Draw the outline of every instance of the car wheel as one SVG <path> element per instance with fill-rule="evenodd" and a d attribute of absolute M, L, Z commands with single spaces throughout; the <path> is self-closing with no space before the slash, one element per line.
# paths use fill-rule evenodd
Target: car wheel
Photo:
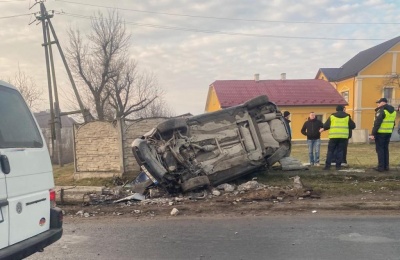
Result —
<path fill-rule="evenodd" d="M 207 176 L 200 176 L 192 178 L 181 184 L 182 191 L 185 192 L 186 192 L 210 185 L 210 182 Z"/>
<path fill-rule="evenodd" d="M 285 146 L 280 146 L 271 156 L 267 158 L 267 163 L 270 167 L 271 166 L 287 155 L 289 148 Z"/>
<path fill-rule="evenodd" d="M 268 104 L 269 100 L 267 96 L 263 95 L 252 99 L 244 103 L 244 106 L 248 108 L 249 109 L 251 109 L 259 106 L 262 105 Z"/>
<path fill-rule="evenodd" d="M 186 119 L 184 118 L 171 118 L 173 119 L 169 119 L 161 123 L 157 126 L 157 130 L 162 134 L 170 131 L 173 130 L 181 128 L 187 128 Z"/>

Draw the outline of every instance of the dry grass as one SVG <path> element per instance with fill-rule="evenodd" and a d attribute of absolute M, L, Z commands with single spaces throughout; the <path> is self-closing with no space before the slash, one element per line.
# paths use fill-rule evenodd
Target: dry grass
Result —
<path fill-rule="evenodd" d="M 375 143 L 369 144 L 349 144 L 348 148 L 347 161 L 352 167 L 367 168 L 373 167 L 377 165 L 377 155 L 375 149 Z M 400 142 L 391 142 L 389 147 L 390 151 L 390 166 L 394 167 L 398 167 L 400 162 Z M 308 162 L 308 150 L 307 145 L 293 145 L 291 155 L 296 158 L 304 162 Z M 327 151 L 327 144 L 321 144 L 321 150 L 320 155 L 321 163 L 324 163 L 326 157 Z"/>
<path fill-rule="evenodd" d="M 113 184 L 113 178 L 90 178 L 84 179 L 74 180 L 74 165 L 75 164 L 72 163 L 64 165 L 64 167 L 60 167 L 57 165 L 53 165 L 54 178 L 56 186 L 112 186 Z"/>
<path fill-rule="evenodd" d="M 309 170 L 286 172 L 272 170 L 258 175 L 258 180 L 265 184 L 275 186 L 291 186 L 293 182 L 290 178 L 298 174 L 305 185 L 326 195 L 344 195 L 368 193 L 379 194 L 386 194 L 395 191 L 400 191 L 400 142 L 392 142 L 390 145 L 390 164 L 391 170 L 388 172 L 380 173 L 371 169 L 377 165 L 377 156 L 374 143 L 370 144 L 349 144 L 347 158 L 349 165 L 353 168 L 365 170 L 365 172 L 360 173 L 329 171 L 322 171 L 323 166 L 317 167 L 310 167 Z M 304 163 L 308 162 L 308 149 L 306 145 L 293 145 L 291 155 Z M 327 144 L 321 144 L 321 163 L 324 163 L 327 151 Z"/>

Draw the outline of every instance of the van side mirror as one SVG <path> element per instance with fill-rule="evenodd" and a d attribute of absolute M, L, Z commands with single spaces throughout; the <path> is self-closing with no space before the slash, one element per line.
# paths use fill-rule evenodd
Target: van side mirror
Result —
<path fill-rule="evenodd" d="M 0 157 L 0 161 L 2 172 L 5 174 L 9 174 L 10 172 L 10 166 L 8 158 L 6 155 L 1 155 Z"/>

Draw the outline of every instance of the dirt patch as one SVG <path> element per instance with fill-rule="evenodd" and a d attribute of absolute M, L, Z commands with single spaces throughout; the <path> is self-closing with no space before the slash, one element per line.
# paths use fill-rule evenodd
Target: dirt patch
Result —
<path fill-rule="evenodd" d="M 65 212 L 66 217 L 79 218 L 88 218 L 106 216 L 127 216 L 139 219 L 159 218 L 187 216 L 185 217 L 252 216 L 272 215 L 281 214 L 287 215 L 306 214 L 332 214 L 345 212 L 347 214 L 375 214 L 398 215 L 400 207 L 400 192 L 397 191 L 385 194 L 374 194 L 370 193 L 348 196 L 342 196 L 313 198 L 311 195 L 302 197 L 297 194 L 289 194 L 280 192 L 276 193 L 266 190 L 254 190 L 240 193 L 235 195 L 227 193 L 220 196 L 202 199 L 172 197 L 166 198 L 155 199 L 145 202 L 132 202 L 113 204 L 105 204 L 82 206 L 84 205 L 59 205 Z M 175 216 L 171 216 L 171 211 L 175 208 L 180 212 Z"/>

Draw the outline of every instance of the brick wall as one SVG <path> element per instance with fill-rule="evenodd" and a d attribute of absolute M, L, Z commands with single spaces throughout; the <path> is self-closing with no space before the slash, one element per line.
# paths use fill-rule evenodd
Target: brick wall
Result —
<path fill-rule="evenodd" d="M 139 173 L 139 168 L 133 155 L 131 145 L 133 141 L 155 127 L 156 125 L 165 120 L 165 118 L 150 118 L 132 122 L 124 121 L 120 123 L 114 122 L 103 122 L 97 121 L 75 126 L 75 136 L 74 140 L 75 148 L 75 170 L 76 178 L 99 177 L 108 177 L 116 175 L 122 175 L 122 173 Z"/>
<path fill-rule="evenodd" d="M 117 124 L 110 122 L 105 122 L 95 121 L 97 122 L 92 122 L 82 125 L 75 126 L 75 168 L 76 172 L 105 172 L 120 173 L 120 158 L 118 134 L 118 128 Z"/>

